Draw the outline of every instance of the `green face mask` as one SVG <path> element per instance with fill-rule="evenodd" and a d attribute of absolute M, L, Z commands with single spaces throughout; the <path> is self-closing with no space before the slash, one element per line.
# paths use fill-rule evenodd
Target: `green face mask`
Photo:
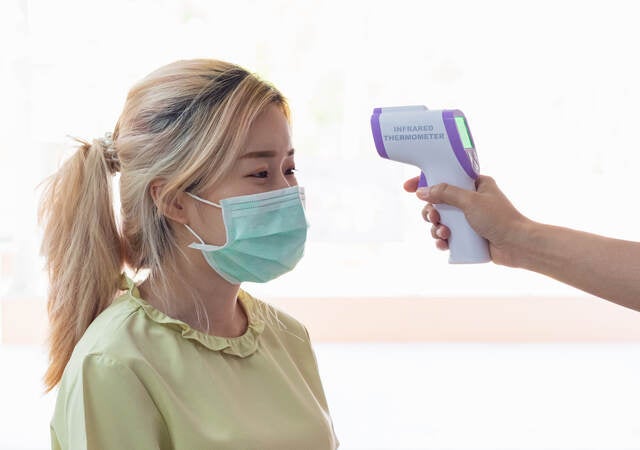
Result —
<path fill-rule="evenodd" d="M 208 245 L 186 224 L 187 228 L 201 243 L 192 243 L 188 247 L 200 250 L 210 266 L 225 279 L 234 285 L 245 281 L 256 282 L 267 282 L 293 269 L 303 255 L 308 225 L 304 208 L 304 189 L 296 186 L 263 193 L 226 198 L 220 201 L 220 205 L 187 193 L 192 197 L 202 202 L 221 209 L 226 230 L 226 242 L 223 246 Z"/>

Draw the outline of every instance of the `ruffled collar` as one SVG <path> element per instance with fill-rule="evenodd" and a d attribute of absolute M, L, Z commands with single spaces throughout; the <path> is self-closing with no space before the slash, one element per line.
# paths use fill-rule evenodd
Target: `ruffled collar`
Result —
<path fill-rule="evenodd" d="M 244 358 L 254 354 L 258 347 L 259 337 L 265 329 L 265 323 L 257 313 L 257 300 L 240 288 L 238 297 L 248 317 L 248 327 L 243 335 L 236 337 L 223 337 L 210 335 L 195 329 L 184 322 L 168 316 L 141 298 L 140 292 L 132 279 L 122 274 L 122 289 L 127 291 L 124 295 L 138 304 L 149 318 L 153 321 L 181 332 L 184 338 L 196 341 L 211 350 L 233 355 Z"/>

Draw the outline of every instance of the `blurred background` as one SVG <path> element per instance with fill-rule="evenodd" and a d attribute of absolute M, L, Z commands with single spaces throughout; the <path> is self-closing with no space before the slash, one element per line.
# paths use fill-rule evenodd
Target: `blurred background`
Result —
<path fill-rule="evenodd" d="M 305 186 L 311 226 L 306 256 L 295 271 L 265 285 L 245 285 L 251 293 L 288 311 L 309 326 L 341 449 L 640 449 L 640 314 L 534 274 L 489 264 L 462 266 L 447 265 L 447 253 L 437 251 L 419 212 L 424 204 L 402 190 L 402 183 L 419 171 L 378 157 L 370 134 L 369 117 L 374 107 L 423 104 L 432 109 L 461 109 L 469 120 L 483 172 L 494 177 L 519 210 L 532 219 L 640 242 L 640 216 L 637 212 L 640 80 L 638 15 L 633 1 L 377 1 L 213 0 L 1 0 L 0 5 L 0 191 L 3 205 L 0 223 L 0 449 L 48 449 L 49 423 L 57 393 L 43 394 L 42 376 L 46 366 L 46 276 L 39 253 L 40 231 L 36 222 L 38 186 L 73 151 L 69 135 L 91 140 L 113 129 L 130 86 L 156 68 L 173 60 L 203 57 L 238 63 L 275 84 L 291 101 L 298 180 Z"/>

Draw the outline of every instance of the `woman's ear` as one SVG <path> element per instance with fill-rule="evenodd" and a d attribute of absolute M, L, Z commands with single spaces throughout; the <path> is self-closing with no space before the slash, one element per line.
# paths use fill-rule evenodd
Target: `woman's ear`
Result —
<path fill-rule="evenodd" d="M 183 224 L 188 223 L 187 214 L 184 205 L 185 193 L 180 192 L 172 198 L 162 195 L 167 183 L 163 180 L 154 180 L 150 186 L 150 194 L 160 214 L 176 222 Z"/>

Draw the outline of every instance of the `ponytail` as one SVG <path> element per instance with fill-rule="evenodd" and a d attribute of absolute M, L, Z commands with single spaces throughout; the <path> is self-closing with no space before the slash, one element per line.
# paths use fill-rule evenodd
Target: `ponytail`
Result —
<path fill-rule="evenodd" d="M 92 143 L 76 140 L 80 145 L 73 156 L 64 163 L 58 171 L 45 181 L 45 187 L 39 204 L 38 219 L 44 229 L 41 251 L 46 260 L 46 267 L 49 277 L 49 289 L 47 303 L 50 327 L 49 340 L 49 365 L 43 380 L 47 393 L 58 384 L 75 346 L 90 324 L 112 301 L 118 292 L 123 264 L 122 246 L 114 215 L 112 199 L 112 176 L 120 167 L 109 139 L 100 139 Z"/>

